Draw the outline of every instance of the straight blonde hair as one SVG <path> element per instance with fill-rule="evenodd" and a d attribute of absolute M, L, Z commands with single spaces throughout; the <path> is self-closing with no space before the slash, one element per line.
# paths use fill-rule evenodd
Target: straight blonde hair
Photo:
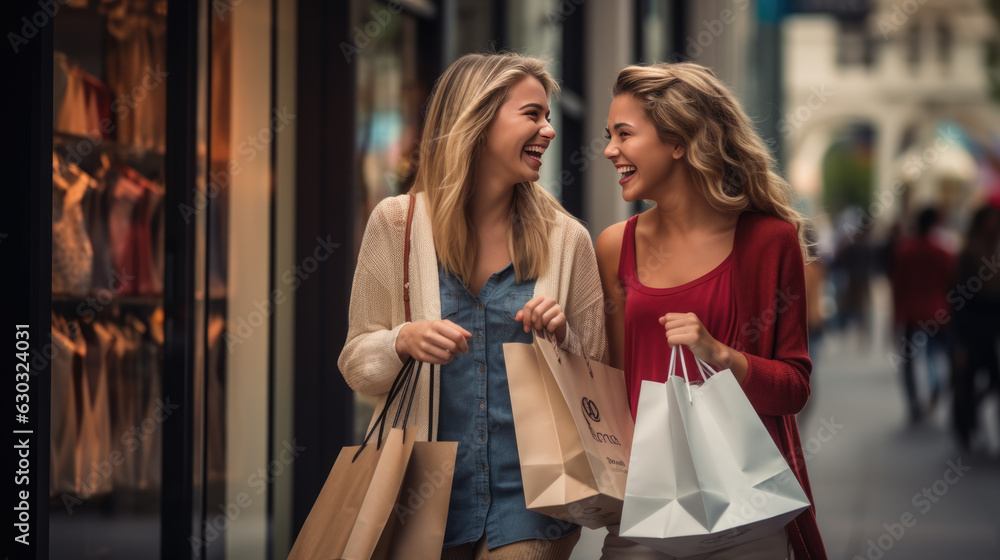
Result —
<path fill-rule="evenodd" d="M 735 213 L 748 209 L 761 212 L 787 221 L 796 228 L 804 260 L 809 260 L 806 237 L 807 219 L 793 207 L 791 187 L 775 170 L 773 158 L 734 95 L 709 68 L 694 63 L 682 62 L 626 67 L 619 73 L 613 88 L 613 95 L 630 94 L 638 101 L 664 141 L 676 142 L 685 148 L 684 158 L 689 165 L 696 187 L 700 189 L 712 207 L 722 212 Z"/>
<path fill-rule="evenodd" d="M 470 218 L 469 205 L 476 182 L 475 169 L 486 140 L 486 132 L 500 108 L 507 99 L 511 87 L 528 77 L 538 79 L 548 96 L 559 91 L 558 85 L 545 69 L 543 61 L 516 53 L 467 54 L 454 62 L 436 82 L 429 102 L 412 192 L 426 192 L 432 231 L 439 262 L 447 271 L 458 274 L 467 285 L 473 276 L 477 255 L 478 233 Z M 548 234 L 559 212 L 566 212 L 554 197 L 533 181 L 515 184 L 509 219 L 507 243 L 518 283 L 537 278 L 546 271 L 550 252 Z"/>

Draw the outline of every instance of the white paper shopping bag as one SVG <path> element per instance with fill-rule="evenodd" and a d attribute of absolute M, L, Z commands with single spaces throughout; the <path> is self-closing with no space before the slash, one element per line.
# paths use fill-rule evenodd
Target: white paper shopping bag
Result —
<path fill-rule="evenodd" d="M 666 383 L 642 381 L 621 525 L 621 536 L 671 555 L 682 557 L 728 548 L 772 535 L 811 505 L 799 483 L 730 371 L 726 370 L 713 374 L 701 385 L 688 384 L 686 368 L 683 377 L 671 375 Z M 676 346 L 671 356 L 670 373 L 674 373 L 678 351 Z M 713 370 L 697 360 L 706 375 Z"/>

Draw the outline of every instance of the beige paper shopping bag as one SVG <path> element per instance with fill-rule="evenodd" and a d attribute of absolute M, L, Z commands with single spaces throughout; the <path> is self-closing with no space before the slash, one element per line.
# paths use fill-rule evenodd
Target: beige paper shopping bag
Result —
<path fill-rule="evenodd" d="M 403 366 L 390 389 L 385 406 L 361 446 L 347 447 L 342 450 L 289 555 L 289 560 L 402 560 L 439 558 L 443 543 L 457 444 L 453 442 L 415 442 L 417 428 L 406 428 L 420 376 L 420 366 L 411 358 Z M 389 430 L 385 431 L 391 404 L 398 401 L 399 405 Z M 421 501 L 413 502 L 413 490 Z M 433 385 L 433 366 L 429 377 Z M 377 432 L 377 439 L 370 441 Z"/>
<path fill-rule="evenodd" d="M 619 522 L 626 483 L 633 428 L 622 371 L 559 349 L 552 341 L 536 336 L 532 344 L 506 343 L 504 349 L 526 504 L 529 510 L 592 528 L 596 528 Z"/>
<path fill-rule="evenodd" d="M 408 560 L 439 560 L 443 546 L 457 452 L 457 442 L 432 442 L 415 442 L 398 499 L 378 547 L 373 556 L 373 560 L 391 559 Z"/>
<path fill-rule="evenodd" d="M 319 495 L 297 538 L 289 556 L 289 560 L 367 560 L 371 559 L 389 521 L 401 489 L 414 443 L 415 428 L 405 429 L 389 429 L 380 450 L 374 445 L 345 447 L 338 457 Z"/>

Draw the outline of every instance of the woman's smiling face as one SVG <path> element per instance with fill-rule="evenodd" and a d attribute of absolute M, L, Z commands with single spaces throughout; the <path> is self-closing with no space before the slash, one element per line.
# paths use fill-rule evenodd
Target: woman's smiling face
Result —
<path fill-rule="evenodd" d="M 637 99 L 629 94 L 620 94 L 612 101 L 607 122 L 606 137 L 609 141 L 604 154 L 615 166 L 621 176 L 622 198 L 627 201 L 654 199 L 657 190 L 667 184 L 670 176 L 680 168 L 678 160 L 683 154 L 683 149 L 670 142 L 665 142 L 661 139 L 655 126 L 649 119 Z"/>
<path fill-rule="evenodd" d="M 492 122 L 487 129 L 480 170 L 511 185 L 527 181 L 537 181 L 540 177 L 541 157 L 556 134 L 549 121 L 549 109 L 547 95 L 542 84 L 537 78 L 527 76 L 510 88 L 507 99 L 499 109 Z"/>

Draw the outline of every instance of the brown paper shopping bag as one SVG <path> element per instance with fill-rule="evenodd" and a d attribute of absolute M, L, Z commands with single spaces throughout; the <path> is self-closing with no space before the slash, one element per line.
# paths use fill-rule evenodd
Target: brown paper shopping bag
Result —
<path fill-rule="evenodd" d="M 321 492 L 303 526 L 289 556 L 289 560 L 369 560 L 373 554 L 393 511 L 413 449 L 415 428 L 404 430 L 390 428 L 379 450 L 375 445 L 345 447 L 338 457 Z"/>
<path fill-rule="evenodd" d="M 421 369 L 411 358 L 402 368 L 389 392 L 386 405 L 361 446 L 346 447 L 342 450 L 289 555 L 289 560 L 415 560 L 440 558 L 443 541 L 457 449 L 457 442 L 415 442 L 416 428 L 406 428 Z M 390 405 L 398 401 L 391 430 L 384 432 Z M 377 442 L 369 442 L 377 431 Z M 434 372 L 432 367 L 430 377 L 432 384 Z"/>
<path fill-rule="evenodd" d="M 537 334 L 532 344 L 506 343 L 504 349 L 526 505 L 529 510 L 593 528 L 619 523 L 625 490 L 634 424 L 630 414 L 623 372 L 558 348 L 551 339 L 538 338 Z"/>
<path fill-rule="evenodd" d="M 457 451 L 457 442 L 435 442 L 415 442 L 398 499 L 373 559 L 440 560 L 443 545 Z"/>

